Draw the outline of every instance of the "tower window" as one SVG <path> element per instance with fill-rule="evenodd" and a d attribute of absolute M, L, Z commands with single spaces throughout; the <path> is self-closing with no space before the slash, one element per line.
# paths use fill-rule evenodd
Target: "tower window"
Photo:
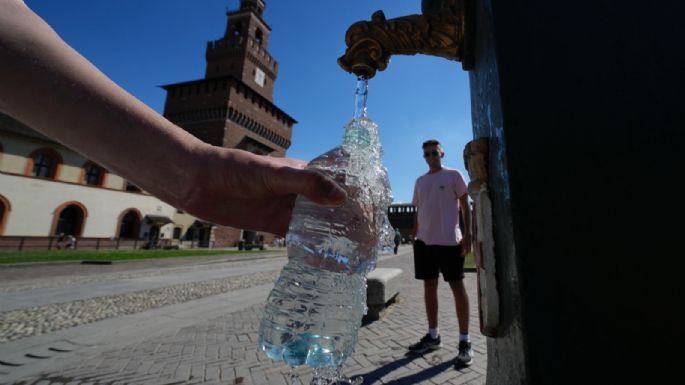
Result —
<path fill-rule="evenodd" d="M 232 35 L 235 37 L 237 37 L 241 36 L 242 32 L 242 24 L 241 22 L 237 22 L 233 28 Z"/>
<path fill-rule="evenodd" d="M 255 36 L 255 38 L 257 42 L 257 44 L 261 46 L 263 41 L 263 33 L 261 29 L 259 28 L 257 28 Z"/>

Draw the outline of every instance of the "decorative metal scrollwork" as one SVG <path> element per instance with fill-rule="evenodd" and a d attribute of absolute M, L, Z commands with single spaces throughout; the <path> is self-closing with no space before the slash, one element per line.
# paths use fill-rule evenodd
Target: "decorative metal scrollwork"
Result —
<path fill-rule="evenodd" d="M 345 54 L 337 60 L 339 65 L 345 70 L 367 78 L 374 77 L 377 71 L 386 69 L 392 54 L 412 55 L 426 54 L 462 62 L 462 66 L 466 71 L 473 68 L 472 48 L 473 44 L 473 0 L 423 0 L 421 15 L 410 15 L 388 20 L 382 11 L 375 12 L 370 21 L 362 21 L 355 23 L 347 30 L 345 39 L 348 48 Z"/>

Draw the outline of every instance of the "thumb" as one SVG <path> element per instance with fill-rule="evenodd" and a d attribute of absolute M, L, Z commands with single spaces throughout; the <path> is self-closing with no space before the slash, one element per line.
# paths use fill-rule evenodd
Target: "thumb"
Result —
<path fill-rule="evenodd" d="M 271 185 L 276 193 L 295 193 L 303 196 L 315 203 L 328 206 L 338 206 L 343 204 L 347 198 L 346 192 L 333 180 L 316 171 L 304 169 L 297 169 L 289 167 L 283 167 L 272 175 L 273 179 Z"/>

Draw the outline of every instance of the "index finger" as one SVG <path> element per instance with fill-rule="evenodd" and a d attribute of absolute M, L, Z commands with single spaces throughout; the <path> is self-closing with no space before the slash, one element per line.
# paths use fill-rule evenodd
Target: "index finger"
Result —
<path fill-rule="evenodd" d="M 296 168 L 285 167 L 276 171 L 273 175 L 273 179 L 271 185 L 275 192 L 292 193 L 303 195 L 314 203 L 330 206 L 338 206 L 344 203 L 347 198 L 346 191 L 334 181 L 326 176 L 316 171 Z"/>

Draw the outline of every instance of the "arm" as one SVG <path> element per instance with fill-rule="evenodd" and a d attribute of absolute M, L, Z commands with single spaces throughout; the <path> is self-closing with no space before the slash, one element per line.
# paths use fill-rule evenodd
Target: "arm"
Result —
<path fill-rule="evenodd" d="M 210 146 L 170 122 L 118 86 L 63 41 L 46 23 L 19 0 L 0 0 L 0 110 L 18 120 L 90 158 L 173 206 L 215 223 L 285 234 L 296 194 L 302 194 L 319 204 L 341 204 L 345 198 L 345 192 L 331 180 L 315 172 L 304 170 L 305 162 L 292 159 L 259 156 L 243 151 Z"/>
<path fill-rule="evenodd" d="M 415 239 L 417 234 L 418 234 L 419 225 L 418 220 L 418 204 L 419 198 L 418 183 L 418 179 L 415 183 L 412 199 L 412 203 L 416 208 L 416 213 L 415 211 L 413 226 L 411 232 L 412 242 L 412 244 Z"/>
<path fill-rule="evenodd" d="M 470 206 L 468 200 L 468 194 L 463 194 L 459 199 L 459 205 L 462 215 L 464 222 L 464 234 L 462 234 L 462 252 L 464 256 L 470 252 L 472 247 L 471 220 L 471 213 Z"/>

